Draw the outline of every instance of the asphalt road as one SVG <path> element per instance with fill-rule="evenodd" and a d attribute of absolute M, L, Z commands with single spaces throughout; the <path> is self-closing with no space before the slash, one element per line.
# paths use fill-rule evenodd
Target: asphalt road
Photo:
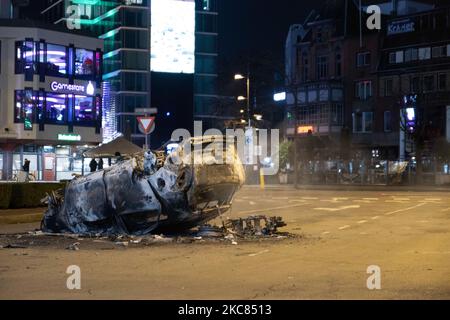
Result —
<path fill-rule="evenodd" d="M 230 244 L 171 244 L 146 248 L 126 248 L 111 250 L 98 250 L 81 246 L 79 251 L 42 247 L 22 249 L 0 249 L 0 298 L 59 299 L 317 299 L 450 299 L 450 193 L 439 192 L 349 191 L 312 191 L 281 188 L 262 191 L 255 187 L 246 187 L 235 197 L 233 210 L 224 216 L 234 217 L 261 214 L 282 216 L 288 225 L 282 230 L 301 236 L 296 239 Z M 68 290 L 66 268 L 74 264 L 81 268 L 81 290 Z M 367 283 L 369 266 L 378 266 L 380 270 L 380 290 L 368 290 Z M 0 233 L 32 228 L 35 224 L 19 226 L 0 226 Z"/>

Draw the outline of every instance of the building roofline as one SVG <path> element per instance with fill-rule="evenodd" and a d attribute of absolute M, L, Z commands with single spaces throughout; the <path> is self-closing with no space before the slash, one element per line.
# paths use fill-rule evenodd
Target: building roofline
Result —
<path fill-rule="evenodd" d="M 93 38 L 98 39 L 94 34 L 85 30 L 70 30 L 59 25 L 51 24 L 39 21 L 30 20 L 14 19 L 0 19 L 0 27 L 6 27 L 29 28 L 44 29 L 46 30 L 81 36 L 89 37 Z"/>

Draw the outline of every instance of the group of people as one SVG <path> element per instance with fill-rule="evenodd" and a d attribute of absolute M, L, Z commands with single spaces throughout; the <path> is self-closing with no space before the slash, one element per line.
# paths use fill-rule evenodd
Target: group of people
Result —
<path fill-rule="evenodd" d="M 98 170 L 103 170 L 104 163 L 102 158 L 100 158 L 98 162 L 97 162 L 95 158 L 93 158 L 90 163 L 89 165 L 91 173 L 92 172 L 94 172 Z M 120 152 L 116 152 L 115 154 L 116 162 L 120 162 L 123 161 L 124 158 L 122 156 Z"/>
<path fill-rule="evenodd" d="M 89 165 L 91 173 L 92 172 L 94 172 L 98 170 L 103 170 L 103 164 L 104 166 L 103 160 L 101 157 L 98 162 L 97 162 L 95 158 L 93 158 L 90 163 Z"/>

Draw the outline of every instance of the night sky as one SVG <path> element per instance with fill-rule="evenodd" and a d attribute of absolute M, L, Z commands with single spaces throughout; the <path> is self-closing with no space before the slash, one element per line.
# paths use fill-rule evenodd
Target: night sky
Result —
<path fill-rule="evenodd" d="M 241 55 L 257 55 L 263 52 L 270 51 L 277 59 L 282 59 L 284 52 L 284 46 L 290 24 L 301 23 L 312 9 L 320 8 L 321 4 L 325 2 L 324 0 L 219 0 L 220 4 L 219 19 L 219 52 L 222 57 L 231 58 Z"/>

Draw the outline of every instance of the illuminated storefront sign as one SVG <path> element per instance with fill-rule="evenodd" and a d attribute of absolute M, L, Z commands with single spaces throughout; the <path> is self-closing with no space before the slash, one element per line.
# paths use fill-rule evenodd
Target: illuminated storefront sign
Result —
<path fill-rule="evenodd" d="M 81 135 L 77 134 L 58 134 L 58 140 L 63 141 L 81 141 Z"/>
<path fill-rule="evenodd" d="M 414 32 L 415 30 L 415 24 L 412 20 L 408 19 L 403 19 L 405 20 L 396 21 L 389 23 L 388 28 L 387 34 L 390 35 L 400 34 L 405 33 Z"/>
<path fill-rule="evenodd" d="M 313 132 L 314 130 L 313 126 L 299 126 L 297 129 L 297 133 L 300 134 L 306 134 L 310 132 L 310 131 Z"/>
<path fill-rule="evenodd" d="M 90 80 L 87 86 L 83 85 L 72 84 L 62 83 L 55 81 L 53 81 L 50 85 L 50 87 L 53 92 L 64 93 L 69 93 L 78 94 L 83 93 L 89 95 L 94 95 L 95 91 L 95 89 L 91 81 Z"/>

